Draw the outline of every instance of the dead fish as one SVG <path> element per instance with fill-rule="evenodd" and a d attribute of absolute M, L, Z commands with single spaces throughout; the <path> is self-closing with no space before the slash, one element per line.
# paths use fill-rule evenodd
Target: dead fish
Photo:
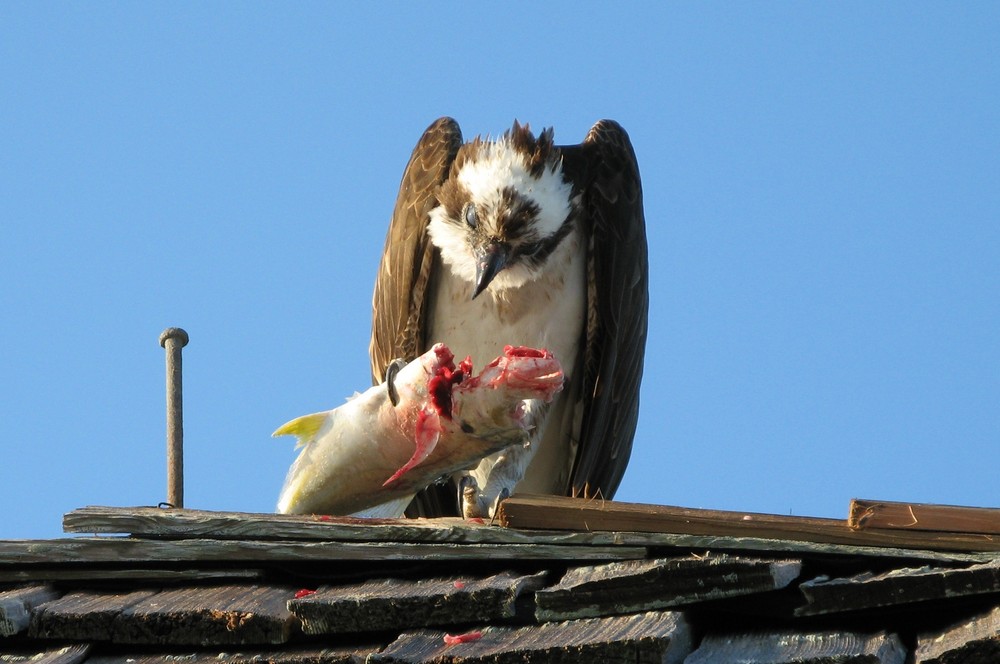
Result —
<path fill-rule="evenodd" d="M 276 506 L 279 513 L 348 515 L 384 506 L 370 513 L 399 515 L 415 493 L 442 477 L 473 466 L 483 458 L 512 445 L 527 443 L 526 432 L 532 425 L 523 406 L 525 398 L 548 402 L 563 386 L 564 378 L 560 363 L 546 350 L 509 346 L 476 376 L 469 358 L 455 365 L 453 352 L 441 342 L 400 369 L 392 382 L 399 399 L 393 406 L 387 384 L 377 385 L 353 397 L 336 409 L 299 417 L 278 428 L 273 436 L 295 435 L 302 450 L 290 469 Z"/>

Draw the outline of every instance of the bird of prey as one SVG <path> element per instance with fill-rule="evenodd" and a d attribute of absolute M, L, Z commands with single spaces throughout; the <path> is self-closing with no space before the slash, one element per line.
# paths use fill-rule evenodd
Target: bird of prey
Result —
<path fill-rule="evenodd" d="M 566 377 L 565 389 L 549 404 L 527 400 L 524 407 L 533 425 L 526 445 L 511 447 L 487 458 L 449 486 L 437 484 L 420 493 L 406 512 L 412 516 L 488 516 L 499 498 L 513 491 L 612 498 L 627 465 L 637 421 L 648 313 L 648 263 L 640 177 L 634 152 L 625 130 L 613 120 L 598 121 L 579 145 L 555 146 L 551 127 L 536 135 L 516 121 L 502 136 L 464 142 L 457 122 L 445 116 L 431 124 L 417 143 L 403 175 L 374 289 L 370 357 L 374 383 L 385 382 L 387 370 L 395 359 L 412 360 L 436 342 L 444 342 L 479 366 L 501 353 L 508 344 L 549 349 L 562 364 Z"/>

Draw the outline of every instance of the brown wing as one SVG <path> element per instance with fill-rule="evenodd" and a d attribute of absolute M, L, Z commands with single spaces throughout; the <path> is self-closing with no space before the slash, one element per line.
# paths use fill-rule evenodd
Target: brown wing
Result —
<path fill-rule="evenodd" d="M 436 194 L 441 183 L 445 180 L 462 140 L 460 128 L 453 119 L 444 116 L 428 127 L 414 149 L 403 175 L 374 289 L 372 332 L 370 346 L 371 370 L 374 384 L 382 383 L 388 363 L 397 358 L 411 360 L 424 351 L 423 325 L 426 308 L 425 296 L 434 256 L 427 232 L 428 214 L 437 204 Z"/>
<path fill-rule="evenodd" d="M 591 235 L 589 260 L 588 323 L 582 396 L 584 403 L 579 443 L 569 494 L 612 498 L 620 482 L 628 462 L 637 421 L 648 317 L 648 262 L 640 176 L 634 152 L 626 132 L 615 121 L 603 120 L 596 123 L 578 149 L 564 149 L 564 168 L 582 194 L 582 203 Z"/>

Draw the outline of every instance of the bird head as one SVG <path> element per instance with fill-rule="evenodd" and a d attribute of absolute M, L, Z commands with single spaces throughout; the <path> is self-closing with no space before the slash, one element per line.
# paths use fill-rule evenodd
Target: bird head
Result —
<path fill-rule="evenodd" d="M 572 229 L 576 205 L 571 184 L 564 177 L 560 150 L 553 145 L 553 131 L 547 128 L 536 139 L 528 127 L 515 122 L 513 128 L 495 141 L 478 138 L 460 148 L 438 196 L 438 204 L 430 213 L 428 232 L 444 261 L 455 275 L 469 282 L 473 299 L 491 285 L 495 291 L 518 287 L 537 278 L 543 270 L 546 261 Z"/>

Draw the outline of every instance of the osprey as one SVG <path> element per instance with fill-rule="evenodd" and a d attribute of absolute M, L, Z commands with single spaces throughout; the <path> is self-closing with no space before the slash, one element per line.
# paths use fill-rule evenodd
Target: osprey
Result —
<path fill-rule="evenodd" d="M 627 465 L 637 420 L 648 312 L 648 264 L 640 179 L 634 152 L 626 132 L 615 121 L 599 120 L 580 145 L 555 146 L 551 127 L 535 137 L 527 125 L 518 124 L 495 140 L 477 138 L 464 144 L 458 124 L 445 116 L 432 124 L 417 143 L 402 178 L 375 286 L 370 357 L 374 383 L 387 382 L 391 394 L 393 360 L 411 360 L 439 341 L 471 354 L 473 364 L 480 365 L 501 353 L 507 344 L 548 349 L 563 364 L 566 386 L 549 404 L 530 399 L 523 404 L 531 425 L 528 443 L 490 455 L 458 480 L 459 486 L 435 485 L 418 494 L 407 513 L 426 516 L 460 513 L 467 517 L 488 515 L 498 499 L 514 491 L 612 498 Z"/>

